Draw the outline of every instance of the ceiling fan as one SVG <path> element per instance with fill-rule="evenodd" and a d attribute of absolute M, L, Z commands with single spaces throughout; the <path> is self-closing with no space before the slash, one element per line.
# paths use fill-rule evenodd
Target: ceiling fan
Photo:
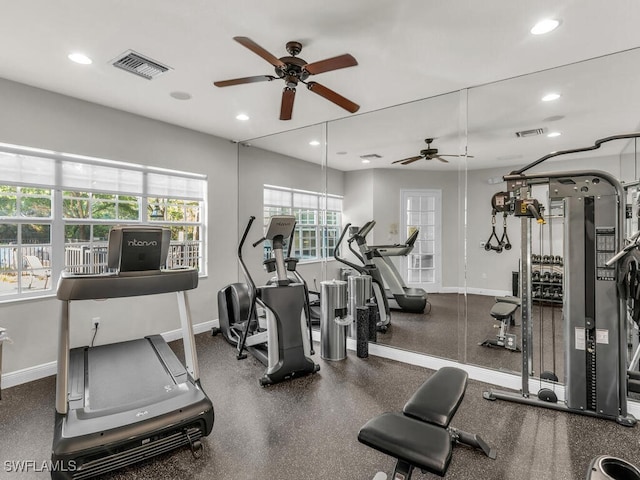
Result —
<path fill-rule="evenodd" d="M 276 57 L 247 37 L 238 36 L 233 39 L 258 55 L 275 67 L 276 76 L 268 75 L 261 75 L 214 82 L 214 86 L 221 87 L 279 79 L 285 80 L 285 86 L 283 90 L 281 105 L 280 120 L 291 120 L 296 88 L 299 82 L 305 84 L 309 90 L 321 96 L 353 114 L 359 109 L 358 105 L 321 84 L 313 81 L 307 81 L 308 76 L 357 65 L 356 59 L 348 53 L 316 62 L 308 63 L 297 55 L 302 51 L 302 43 L 291 41 L 286 44 L 286 49 L 290 56 Z"/>
<path fill-rule="evenodd" d="M 462 155 L 454 155 L 438 154 L 438 149 L 430 147 L 432 142 L 433 142 L 434 138 L 426 138 L 425 141 L 427 145 L 426 149 L 421 150 L 419 155 L 399 160 L 392 162 L 392 164 L 399 163 L 403 165 L 407 165 L 412 163 L 418 160 L 423 159 L 428 160 L 437 159 L 442 162 L 449 163 L 449 161 L 442 157 L 459 157 Z M 474 158 L 471 156 L 467 156 L 467 158 Z"/>

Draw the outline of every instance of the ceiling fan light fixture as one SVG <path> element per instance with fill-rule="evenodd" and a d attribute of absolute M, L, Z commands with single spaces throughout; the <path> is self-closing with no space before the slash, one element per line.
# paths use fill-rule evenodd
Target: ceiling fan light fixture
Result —
<path fill-rule="evenodd" d="M 534 35 L 542 35 L 550 32 L 556 29 L 560 25 L 560 21 L 556 19 L 543 19 L 535 24 L 531 29 L 530 33 Z"/>

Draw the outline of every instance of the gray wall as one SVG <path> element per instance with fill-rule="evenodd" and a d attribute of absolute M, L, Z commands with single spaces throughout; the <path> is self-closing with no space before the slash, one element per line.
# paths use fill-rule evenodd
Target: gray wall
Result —
<path fill-rule="evenodd" d="M 342 195 L 344 186 L 343 181 L 343 172 L 332 169 L 324 169 L 321 165 L 286 156 L 256 147 L 248 147 L 240 146 L 239 155 L 239 186 L 241 194 L 238 225 L 240 235 L 242 234 L 251 215 L 256 217 L 243 252 L 243 258 L 256 284 L 264 284 L 271 276 L 262 269 L 262 248 L 251 248 L 251 244 L 263 235 L 263 185 L 267 184 L 316 192 L 325 192 L 325 170 L 327 174 L 327 193 Z M 312 290 L 325 276 L 325 263 L 320 261 L 299 264 L 298 269 Z M 327 262 L 327 278 L 334 277 L 338 269 L 337 262 L 331 260 Z M 243 279 L 240 272 L 238 278 Z"/>
<path fill-rule="evenodd" d="M 238 211 L 236 146 L 226 140 L 9 81 L 0 79 L 0 103 L 2 110 L 0 117 L 0 142 L 194 172 L 208 175 L 208 223 L 207 278 L 201 278 L 199 287 L 190 294 L 193 324 L 218 318 L 214 293 L 224 285 L 237 279 L 235 253 Z M 153 297 L 78 303 L 72 306 L 72 345 L 87 345 L 91 338 L 91 318 L 98 315 L 102 319 L 96 343 L 105 343 L 179 328 L 174 294 Z M 51 297 L 0 304 L 0 326 L 6 327 L 14 343 L 5 345 L 3 372 L 10 372 L 56 360 L 59 301 Z"/>
<path fill-rule="evenodd" d="M 457 288 L 461 285 L 458 275 L 458 270 L 461 259 L 461 240 L 459 236 L 461 218 L 461 211 L 458 199 L 459 192 L 458 172 L 376 169 L 372 170 L 345 172 L 345 220 L 359 226 L 372 219 L 376 220 L 376 225 L 368 238 L 368 244 L 393 244 L 401 241 L 400 234 L 403 211 L 400 205 L 401 189 L 438 189 L 442 191 L 442 230 L 441 234 L 442 250 L 442 289 Z M 389 233 L 394 224 L 398 233 L 394 235 Z"/>

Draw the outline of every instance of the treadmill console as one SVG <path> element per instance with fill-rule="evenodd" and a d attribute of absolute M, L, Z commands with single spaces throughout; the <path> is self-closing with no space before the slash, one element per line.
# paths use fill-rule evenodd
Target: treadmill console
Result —
<path fill-rule="evenodd" d="M 134 272 L 160 270 L 166 263 L 170 241 L 170 229 L 158 227 L 122 226 L 117 226 L 112 228 L 109 234 L 108 253 L 108 268 L 116 269 L 120 272 Z"/>

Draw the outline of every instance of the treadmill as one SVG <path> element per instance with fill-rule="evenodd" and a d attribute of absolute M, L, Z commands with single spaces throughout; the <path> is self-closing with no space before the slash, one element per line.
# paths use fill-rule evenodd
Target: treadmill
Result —
<path fill-rule="evenodd" d="M 193 268 L 160 270 L 166 262 L 170 238 L 169 228 L 137 227 L 114 227 L 109 234 L 108 267 L 117 273 L 84 275 L 63 273 L 58 284 L 57 296 L 62 302 L 59 336 L 57 371 L 55 427 L 52 451 L 52 479 L 85 479 L 118 469 L 189 444 L 195 457 L 202 448 L 200 439 L 211 432 L 215 420 L 212 403 L 200 386 L 195 343 L 186 291 L 198 287 L 198 271 Z M 176 292 L 184 342 L 185 366 L 178 358 L 160 335 L 93 347 L 70 348 L 69 333 L 69 311 L 71 301 L 106 299 L 158 294 Z"/>
<path fill-rule="evenodd" d="M 417 229 L 412 233 L 404 244 L 382 245 L 367 245 L 366 237 L 376 224 L 375 220 L 371 220 L 358 230 L 349 240 L 349 247 L 353 254 L 364 263 L 373 262 L 379 271 L 381 276 L 388 288 L 385 288 L 385 294 L 391 308 L 413 313 L 423 313 L 428 304 L 427 293 L 423 288 L 408 288 L 399 272 L 389 257 L 396 256 L 407 256 L 413 249 L 419 233 Z M 350 245 L 355 240 L 361 253 L 356 252 Z"/>

